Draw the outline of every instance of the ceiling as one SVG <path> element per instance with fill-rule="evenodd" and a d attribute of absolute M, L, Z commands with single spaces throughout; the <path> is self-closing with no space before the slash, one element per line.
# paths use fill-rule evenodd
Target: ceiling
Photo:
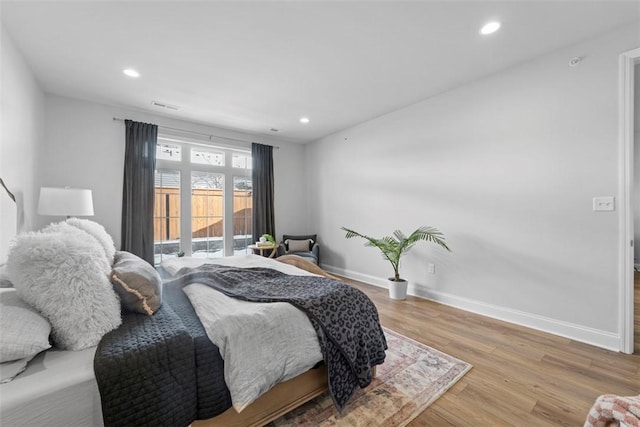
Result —
<path fill-rule="evenodd" d="M 295 142 L 309 142 L 523 62 L 540 55 L 640 20 L 639 1 L 553 1 L 549 0 L 511 1 L 258 1 L 0 1 L 0 15 L 4 26 L 27 60 L 45 92 L 135 109 L 208 125 L 267 135 Z M 489 20 L 502 21 L 501 30 L 489 36 L 481 36 L 478 29 Z M 122 74 L 124 68 L 135 68 L 142 75 L 135 80 Z M 150 104 L 154 101 L 180 107 L 178 111 L 163 109 Z M 298 122 L 302 116 L 310 117 L 308 125 Z"/>

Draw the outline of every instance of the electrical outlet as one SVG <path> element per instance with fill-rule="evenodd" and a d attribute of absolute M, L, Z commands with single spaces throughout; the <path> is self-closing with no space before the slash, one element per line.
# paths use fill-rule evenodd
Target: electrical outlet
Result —
<path fill-rule="evenodd" d="M 428 273 L 431 274 L 435 274 L 435 264 L 431 263 L 429 263 L 428 266 Z"/>
<path fill-rule="evenodd" d="M 614 196 L 603 196 L 599 197 L 593 197 L 593 211 L 614 211 L 615 207 Z"/>

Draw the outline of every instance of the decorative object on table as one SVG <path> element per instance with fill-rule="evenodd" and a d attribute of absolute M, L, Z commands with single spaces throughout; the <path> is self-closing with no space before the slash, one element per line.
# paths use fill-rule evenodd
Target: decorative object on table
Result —
<path fill-rule="evenodd" d="M 94 216 L 92 193 L 90 189 L 79 189 L 66 187 L 62 188 L 42 187 L 40 193 L 37 212 L 41 215 L 56 216 L 65 216 L 69 218 L 72 216 Z"/>
<path fill-rule="evenodd" d="M 271 247 L 277 245 L 273 236 L 269 234 L 263 234 L 260 238 L 258 242 L 256 242 L 257 247 L 258 246 L 265 247 Z"/>
<path fill-rule="evenodd" d="M 322 427 L 345 425 L 356 427 L 403 426 L 409 423 L 449 389 L 471 369 L 472 365 L 413 340 L 389 329 L 383 328 L 388 345 L 387 355 L 384 363 L 377 366 L 376 376 L 367 388 L 356 391 L 351 400 L 341 414 L 334 407 L 329 396 L 325 394 L 316 398 L 269 424 L 268 427 Z"/>
<path fill-rule="evenodd" d="M 317 234 L 309 235 L 290 235 L 284 234 L 280 245 L 278 249 L 278 256 L 290 254 L 302 257 L 318 265 L 320 261 L 319 252 L 320 248 L 317 242 Z"/>
<path fill-rule="evenodd" d="M 450 252 L 451 251 L 447 245 L 443 233 L 433 227 L 423 226 L 417 229 L 407 236 L 399 230 L 394 231 L 393 236 L 386 236 L 380 239 L 364 235 L 345 227 L 340 228 L 346 232 L 345 238 L 359 237 L 367 240 L 364 246 L 376 247 L 382 252 L 383 258 L 390 262 L 394 271 L 394 277 L 388 279 L 389 283 L 389 291 L 391 299 L 397 299 L 402 300 L 406 298 L 407 286 L 407 280 L 400 278 L 399 269 L 401 257 L 405 254 L 418 242 L 422 240 L 435 243 Z"/>

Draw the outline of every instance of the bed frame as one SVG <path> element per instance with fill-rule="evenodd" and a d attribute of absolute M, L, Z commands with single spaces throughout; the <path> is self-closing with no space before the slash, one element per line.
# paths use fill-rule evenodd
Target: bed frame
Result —
<path fill-rule="evenodd" d="M 321 367 L 306 372 L 285 382 L 278 384 L 251 404 L 240 413 L 236 412 L 234 408 L 230 408 L 221 414 L 208 420 L 199 420 L 192 423 L 192 427 L 261 427 L 287 413 L 299 406 L 324 393 L 328 390 L 326 366 L 322 365 Z"/>

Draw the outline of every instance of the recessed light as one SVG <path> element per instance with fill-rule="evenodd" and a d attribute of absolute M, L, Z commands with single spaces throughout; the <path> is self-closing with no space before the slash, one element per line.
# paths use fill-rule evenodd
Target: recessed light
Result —
<path fill-rule="evenodd" d="M 133 69 L 126 69 L 122 71 L 124 74 L 130 77 L 136 78 L 140 76 L 139 72 Z"/>
<path fill-rule="evenodd" d="M 300 123 L 306 124 L 310 122 L 309 118 L 307 117 L 303 117 L 299 119 Z"/>
<path fill-rule="evenodd" d="M 480 33 L 480 34 L 485 35 L 491 34 L 495 32 L 501 27 L 501 23 L 496 21 L 494 21 L 486 24 L 481 28 Z"/>

